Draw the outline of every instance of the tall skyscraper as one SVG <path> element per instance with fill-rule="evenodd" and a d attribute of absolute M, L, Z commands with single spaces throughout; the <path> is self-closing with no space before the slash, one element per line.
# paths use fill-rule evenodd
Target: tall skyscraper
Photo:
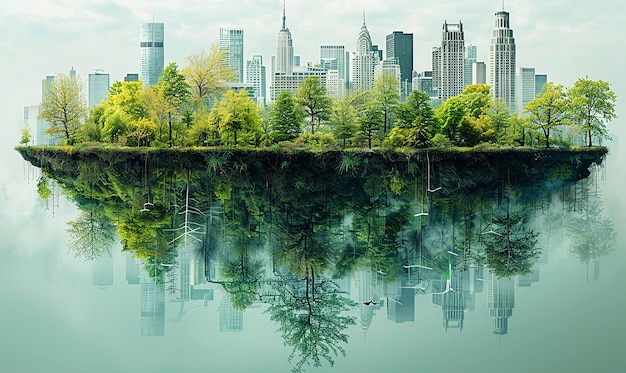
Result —
<path fill-rule="evenodd" d="M 405 95 L 410 93 L 410 88 L 412 84 L 413 60 L 414 60 L 413 49 L 413 34 L 400 31 L 395 31 L 386 36 L 386 60 L 394 60 L 400 67 L 401 92 Z"/>
<path fill-rule="evenodd" d="M 491 85 L 491 91 L 494 98 L 504 100 L 510 112 L 516 111 L 515 94 L 516 51 L 515 40 L 513 36 L 513 31 L 510 27 L 509 18 L 509 13 L 505 11 L 500 11 L 495 13 L 495 27 L 492 32 L 491 37 L 489 60 L 489 81 Z"/>
<path fill-rule="evenodd" d="M 349 59 L 345 50 L 345 46 L 341 45 L 320 45 L 320 65 L 327 70 L 338 70 L 338 79 L 346 85 L 349 79 Z"/>
<path fill-rule="evenodd" d="M 473 84 L 473 65 L 477 60 L 477 50 L 476 46 L 472 45 L 467 45 L 465 53 L 465 72 L 464 70 L 465 78 L 464 76 L 465 81 L 464 85 L 466 86 Z"/>
<path fill-rule="evenodd" d="M 508 319 L 512 316 L 512 312 L 515 305 L 514 294 L 514 277 L 504 278 L 499 278 L 490 272 L 489 276 L 488 289 L 488 303 L 489 313 L 493 320 L 493 333 L 497 335 L 504 335 L 508 333 Z"/>
<path fill-rule="evenodd" d="M 232 81 L 242 83 L 244 80 L 244 31 L 240 28 L 234 29 L 220 28 L 219 32 L 220 32 L 219 46 L 220 50 L 228 52 L 227 57 L 228 66 L 232 69 L 232 72 L 235 76 Z"/>
<path fill-rule="evenodd" d="M 282 27 L 278 33 L 276 50 L 275 65 L 272 72 L 274 74 L 282 74 L 291 75 L 293 71 L 294 59 L 294 55 L 293 42 L 290 30 L 286 26 L 286 17 L 285 2 L 283 2 L 283 8 Z"/>
<path fill-rule="evenodd" d="M 142 23 L 140 29 L 140 76 L 143 87 L 156 85 L 164 70 L 164 23 Z"/>
<path fill-rule="evenodd" d="M 437 47 L 433 48 L 433 83 L 438 92 L 438 96 L 442 100 L 458 95 L 463 91 L 465 84 L 465 62 L 464 60 L 465 52 L 463 25 L 460 21 L 458 24 L 449 24 L 444 21 L 442 32 L 442 40 L 441 47 Z"/>
<path fill-rule="evenodd" d="M 540 92 L 541 94 L 544 85 L 547 81 L 547 75 L 545 74 L 536 74 L 535 77 L 535 98 Z"/>
<path fill-rule="evenodd" d="M 371 38 L 365 22 L 365 15 L 363 15 L 363 23 L 359 32 L 357 39 L 356 49 L 352 64 L 352 86 L 354 90 L 369 90 L 373 85 L 375 66 L 380 61 L 380 55 L 378 50 L 374 51 Z"/>
<path fill-rule="evenodd" d="M 140 271 L 141 305 L 141 336 L 164 336 L 165 322 L 165 289 L 164 284 L 156 284 L 143 267 Z"/>
<path fill-rule="evenodd" d="M 257 105 L 264 107 L 266 106 L 267 89 L 266 84 L 266 68 L 263 64 L 262 55 L 254 55 L 252 59 L 247 61 L 246 68 L 246 83 L 252 84 L 257 101 Z"/>
<path fill-rule="evenodd" d="M 486 71 L 486 65 L 485 63 L 481 61 L 477 61 L 472 64 L 472 84 L 487 84 L 486 75 L 487 75 Z"/>
<path fill-rule="evenodd" d="M 103 101 L 107 100 L 108 95 L 110 86 L 110 78 L 109 74 L 103 71 L 98 69 L 93 73 L 88 75 L 88 98 L 89 108 L 93 108 L 94 106 L 99 105 Z"/>
<path fill-rule="evenodd" d="M 516 90 L 517 88 L 516 97 L 517 100 L 516 105 L 517 109 L 520 114 L 524 112 L 525 105 L 535 98 L 535 68 L 528 68 L 520 67 L 517 68 L 516 81 Z"/>

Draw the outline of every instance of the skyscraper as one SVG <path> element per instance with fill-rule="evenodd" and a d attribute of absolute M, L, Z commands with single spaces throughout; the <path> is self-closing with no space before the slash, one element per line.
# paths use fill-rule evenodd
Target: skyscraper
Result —
<path fill-rule="evenodd" d="M 274 74 L 282 74 L 291 75 L 293 71 L 294 59 L 293 41 L 290 30 L 286 26 L 286 16 L 285 3 L 283 3 L 283 8 L 282 27 L 278 33 L 276 50 L 275 65 L 272 72 Z"/>
<path fill-rule="evenodd" d="M 489 313 L 493 320 L 493 333 L 497 335 L 504 335 L 508 333 L 508 319 L 512 316 L 512 312 L 515 305 L 514 292 L 514 277 L 504 278 L 499 278 L 495 275 L 491 273 L 489 274 L 488 291 L 488 303 Z"/>
<path fill-rule="evenodd" d="M 98 69 L 93 73 L 88 75 L 88 98 L 89 108 L 93 108 L 94 106 L 99 105 L 102 101 L 107 100 L 108 95 L 110 86 L 110 79 L 109 74 L 103 71 Z"/>
<path fill-rule="evenodd" d="M 345 50 L 345 46 L 341 45 L 320 45 L 320 60 L 321 66 L 327 70 L 331 70 L 336 69 L 338 72 L 338 79 L 345 84 L 349 81 L 349 59 Z"/>
<path fill-rule="evenodd" d="M 464 82 L 465 87 L 472 84 L 473 80 L 473 65 L 477 60 L 477 50 L 476 46 L 472 45 L 467 45 L 465 53 L 465 72 L 464 70 L 465 78 L 464 76 L 465 84 Z"/>
<path fill-rule="evenodd" d="M 491 37 L 489 60 L 489 81 L 491 85 L 491 91 L 494 98 L 504 100 L 510 112 L 516 111 L 515 94 L 516 52 L 515 41 L 512 30 L 509 23 L 509 13 L 505 11 L 500 11 L 495 13 L 495 27 L 492 32 Z"/>
<path fill-rule="evenodd" d="M 165 322 L 165 289 L 164 284 L 156 284 L 154 279 L 150 278 L 148 273 L 142 268 L 140 272 L 141 304 L 141 336 L 164 336 Z"/>
<path fill-rule="evenodd" d="M 373 50 L 371 37 L 365 23 L 365 14 L 363 17 L 363 23 L 358 35 L 356 49 L 352 65 L 352 86 L 354 90 L 369 90 L 373 85 L 375 66 L 379 61 L 379 52 Z"/>
<path fill-rule="evenodd" d="M 410 87 L 412 83 L 413 61 L 413 34 L 400 31 L 395 31 L 386 36 L 386 60 L 394 60 L 400 67 L 401 92 L 404 94 L 410 93 Z"/>
<path fill-rule="evenodd" d="M 535 98 L 535 68 L 528 68 L 520 67 L 517 68 L 516 81 L 516 90 L 517 88 L 516 97 L 517 101 L 516 106 L 519 113 L 523 113 L 525 108 L 526 104 Z"/>
<path fill-rule="evenodd" d="M 254 93 L 257 100 L 257 105 L 264 107 L 266 106 L 266 99 L 267 95 L 266 88 L 266 68 L 263 64 L 262 55 L 254 55 L 252 59 L 247 61 L 246 68 L 246 82 L 253 85 Z"/>
<path fill-rule="evenodd" d="M 547 75 L 545 74 L 536 74 L 535 77 L 535 97 L 540 93 L 542 92 L 544 84 L 547 82 Z"/>
<path fill-rule="evenodd" d="M 156 85 L 164 70 L 164 23 L 142 23 L 140 29 L 140 77 L 144 87 L 152 85 Z"/>
<path fill-rule="evenodd" d="M 235 76 L 232 81 L 242 83 L 244 80 L 244 31 L 240 28 L 234 29 L 220 28 L 219 32 L 220 32 L 219 46 L 220 50 L 225 51 L 228 53 L 226 58 L 229 66 L 232 70 L 232 72 Z"/>
<path fill-rule="evenodd" d="M 463 91 L 465 84 L 465 63 L 464 59 L 465 51 L 463 26 L 461 22 L 457 24 L 449 24 L 444 21 L 442 32 L 442 40 L 441 47 L 433 48 L 433 83 L 438 92 L 438 96 L 442 100 L 458 95 Z"/>

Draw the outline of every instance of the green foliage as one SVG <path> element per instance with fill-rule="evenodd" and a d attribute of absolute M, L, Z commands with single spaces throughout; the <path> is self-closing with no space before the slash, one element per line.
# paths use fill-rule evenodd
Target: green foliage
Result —
<path fill-rule="evenodd" d="M 356 108 L 353 104 L 353 100 L 349 99 L 339 99 L 334 102 L 330 122 L 332 128 L 332 132 L 334 136 L 343 148 L 353 145 L 353 140 L 356 134 L 357 128 L 357 121 L 358 117 Z"/>
<path fill-rule="evenodd" d="M 74 252 L 75 256 L 88 260 L 92 260 L 111 255 L 110 250 L 115 240 L 115 227 L 111 221 L 104 213 L 101 207 L 91 202 L 91 208 L 87 211 L 81 211 L 78 218 L 73 221 L 69 221 L 67 231 L 72 239 L 69 245 L 70 250 Z"/>
<path fill-rule="evenodd" d="M 382 139 L 382 135 L 381 131 L 384 119 L 382 110 L 377 105 L 372 105 L 362 112 L 359 119 L 359 130 L 358 137 L 360 140 L 361 145 L 365 145 L 371 149 L 373 145 L 378 145 Z"/>
<path fill-rule="evenodd" d="M 51 195 L 51 191 L 49 187 L 49 182 L 47 177 L 43 176 L 38 180 L 37 187 L 37 192 L 39 196 L 43 201 L 47 201 L 50 195 Z"/>
<path fill-rule="evenodd" d="M 127 146 L 150 146 L 151 142 L 156 138 L 157 125 L 148 119 L 132 120 L 127 126 Z"/>
<path fill-rule="evenodd" d="M 302 119 L 304 114 L 300 108 L 296 103 L 293 97 L 290 93 L 285 91 L 280 93 L 275 103 L 272 107 L 270 113 L 270 128 L 272 135 L 272 139 L 277 142 L 284 141 L 289 141 L 294 139 L 302 133 Z"/>
<path fill-rule="evenodd" d="M 301 107 L 308 116 L 311 129 L 311 133 L 315 134 L 315 126 L 318 125 L 328 120 L 330 116 L 332 104 L 332 100 L 326 96 L 326 90 L 325 86 L 321 85 L 320 81 L 318 77 L 311 76 L 304 79 L 296 91 L 294 99 L 296 103 L 301 106 Z"/>
<path fill-rule="evenodd" d="M 618 117 L 615 113 L 616 95 L 611 89 L 608 82 L 601 80 L 594 81 L 585 77 L 577 80 L 574 85 L 567 92 L 575 120 L 581 124 L 581 129 L 586 132 L 588 142 L 588 146 L 592 146 L 592 137 L 597 135 L 600 139 L 609 138 L 605 123 Z"/>
<path fill-rule="evenodd" d="M 536 247 L 537 241 L 537 234 L 531 230 L 526 228 L 526 220 L 525 216 L 519 215 L 508 215 L 494 218 L 493 224 L 497 233 L 486 235 L 484 240 L 485 246 L 486 263 L 492 271 L 497 277 L 509 277 L 531 273 L 533 266 L 542 252 Z"/>
<path fill-rule="evenodd" d="M 120 82 L 118 81 L 112 85 L 108 95 L 108 105 L 112 106 L 115 110 L 120 109 L 132 119 L 136 119 L 148 118 L 149 114 L 148 107 L 144 99 L 144 92 L 141 82 Z"/>
<path fill-rule="evenodd" d="M 88 110 L 87 106 L 84 100 L 84 84 L 78 77 L 74 78 L 63 74 L 58 74 L 52 81 L 48 89 L 44 90 L 44 95 L 41 107 L 39 118 L 46 120 L 50 125 L 46 130 L 47 133 L 53 136 L 64 138 L 66 142 L 70 143 L 72 137 L 83 122 L 87 114 Z"/>
<path fill-rule="evenodd" d="M 102 134 L 105 141 L 114 143 L 123 139 L 128 131 L 128 124 L 134 119 L 121 108 L 109 107 L 103 116 L 104 122 Z"/>
<path fill-rule="evenodd" d="M 21 135 L 20 144 L 25 145 L 26 145 L 30 142 L 31 142 L 32 137 L 31 130 L 29 123 L 25 123 L 23 129 L 22 127 Z"/>
<path fill-rule="evenodd" d="M 210 111 L 210 116 L 217 126 L 221 144 L 228 146 L 257 146 L 263 132 L 258 107 L 248 96 L 245 90 L 238 92 L 231 90 L 226 92 L 222 98 L 214 108 Z"/>
<path fill-rule="evenodd" d="M 437 123 L 432 108 L 429 103 L 430 99 L 425 92 L 417 91 L 412 91 L 406 102 L 399 107 L 397 125 L 390 134 L 388 143 L 395 147 L 404 147 L 425 148 L 431 146 L 431 140 L 437 129 Z"/>
<path fill-rule="evenodd" d="M 529 115 L 529 120 L 528 125 L 530 129 L 541 129 L 544 135 L 546 149 L 550 146 L 550 135 L 551 131 L 559 126 L 571 124 L 568 101 L 565 95 L 564 87 L 561 85 L 554 85 L 551 81 L 544 84 L 541 94 L 527 104 L 525 108 Z"/>
<path fill-rule="evenodd" d="M 317 133 L 303 132 L 298 138 L 293 141 L 300 145 L 305 145 L 307 149 L 316 152 L 321 152 L 336 149 L 338 145 L 335 140 L 332 134 L 326 133 Z"/>
<path fill-rule="evenodd" d="M 400 86 L 399 79 L 393 74 L 384 72 L 373 80 L 373 96 L 374 104 L 381 108 L 383 115 L 383 133 L 386 134 L 389 128 L 391 128 L 390 118 L 396 110 L 400 102 Z"/>

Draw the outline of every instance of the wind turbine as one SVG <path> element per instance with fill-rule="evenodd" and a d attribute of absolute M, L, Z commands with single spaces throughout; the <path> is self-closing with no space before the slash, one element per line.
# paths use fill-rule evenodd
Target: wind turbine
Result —
<path fill-rule="evenodd" d="M 451 284 L 452 272 L 452 265 L 450 259 L 448 262 L 448 270 L 446 278 L 446 288 L 443 292 L 439 293 L 432 293 L 435 294 L 444 294 L 452 291 L 452 292 L 456 291 L 452 288 Z"/>

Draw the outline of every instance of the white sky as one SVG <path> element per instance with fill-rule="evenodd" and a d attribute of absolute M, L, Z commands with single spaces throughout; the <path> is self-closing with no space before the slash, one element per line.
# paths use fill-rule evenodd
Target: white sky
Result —
<path fill-rule="evenodd" d="M 275 52 L 276 35 L 281 25 L 282 0 L 213 0 L 209 1 L 121 0 L 23 0 L 2 2 L 0 6 L 0 66 L 7 80 L 0 98 L 6 120 L 18 126 L 23 106 L 40 103 L 40 81 L 44 76 L 67 71 L 73 66 L 83 78 L 98 68 L 109 71 L 112 81 L 121 80 L 127 72 L 139 72 L 139 23 L 153 21 L 165 23 L 165 63 L 177 62 L 180 68 L 184 66 L 186 56 L 200 52 L 218 41 L 219 27 L 244 27 L 245 59 L 251 58 L 253 54 L 261 54 L 269 71 L 270 58 Z M 385 35 L 397 30 L 414 33 L 415 71 L 431 70 L 431 48 L 440 44 L 442 23 L 446 20 L 450 23 L 463 22 L 466 43 L 478 46 L 478 59 L 487 62 L 489 41 L 495 12 L 502 8 L 502 0 L 385 0 L 338 1 L 334 0 L 287 0 L 287 25 L 292 32 L 295 54 L 302 56 L 302 63 L 318 61 L 320 44 L 340 44 L 353 51 L 361 24 L 363 7 L 366 12 L 366 22 L 374 43 L 384 48 Z M 626 3 L 619 0 L 572 1 L 508 0 L 504 7 L 511 15 L 511 24 L 517 44 L 517 66 L 536 67 L 537 73 L 546 73 L 549 80 L 570 86 L 578 77 L 609 80 L 619 99 L 625 93 L 621 62 L 624 56 L 623 25 L 626 21 Z"/>

